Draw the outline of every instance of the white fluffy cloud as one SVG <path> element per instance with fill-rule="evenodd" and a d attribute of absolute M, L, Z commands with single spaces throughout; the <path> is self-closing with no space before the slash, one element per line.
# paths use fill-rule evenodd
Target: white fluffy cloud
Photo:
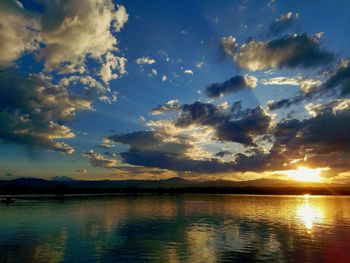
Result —
<path fill-rule="evenodd" d="M 308 93 L 316 89 L 322 85 L 322 81 L 314 79 L 308 78 L 304 78 L 300 76 L 295 76 L 297 77 L 276 77 L 268 79 L 264 79 L 260 82 L 264 85 L 284 85 L 299 86 L 301 90 L 305 93 Z"/>
<path fill-rule="evenodd" d="M 189 70 L 184 70 L 184 73 L 188 75 L 194 75 L 193 71 L 188 69 Z"/>
<path fill-rule="evenodd" d="M 158 73 L 156 69 L 154 67 L 151 72 L 152 75 L 156 76 Z"/>
<path fill-rule="evenodd" d="M 0 67 L 9 67 L 0 73 L 0 141 L 42 148 L 69 153 L 74 152 L 74 148 L 63 141 L 75 137 L 75 133 L 68 127 L 69 121 L 75 118 L 77 111 L 93 110 L 92 103 L 97 100 L 109 103 L 116 100 L 116 92 L 109 89 L 108 82 L 126 73 L 125 65 L 126 59 L 117 55 L 118 51 L 116 33 L 120 31 L 129 18 L 124 6 L 115 6 L 111 0 L 89 0 L 37 1 L 44 6 L 45 12 L 33 12 L 25 9 L 19 1 L 9 0 L 0 5 Z M 13 64 L 26 52 L 32 52 L 43 64 L 43 73 L 30 73 L 23 74 L 21 70 L 14 69 Z M 90 67 L 100 64 L 100 71 Z M 87 64 L 86 59 L 93 59 L 95 63 Z"/>
<path fill-rule="evenodd" d="M 0 14 L 0 66 L 8 66 L 25 52 L 29 52 L 38 49 L 39 45 L 40 37 L 38 30 L 40 26 L 38 21 L 35 16 L 28 13 L 24 10 L 22 5 L 17 1 L 6 0 L 1 3 Z"/>
<path fill-rule="evenodd" d="M 155 60 L 148 57 L 141 57 L 136 59 L 136 63 L 139 65 L 148 64 L 148 65 L 155 64 L 156 62 Z"/>
<path fill-rule="evenodd" d="M 305 34 L 296 34 L 268 41 L 249 41 L 238 47 L 236 39 L 232 36 L 222 38 L 221 41 L 224 52 L 234 60 L 240 68 L 246 69 L 252 71 L 282 68 L 317 68 L 331 62 L 334 58 L 334 54 L 323 49 L 320 45 L 320 39 L 323 33 L 318 33 L 312 36 Z"/>
<path fill-rule="evenodd" d="M 39 57 L 44 59 L 45 69 L 49 71 L 59 68 L 65 63 L 76 65 L 83 65 L 87 56 L 97 59 L 109 51 L 116 51 L 117 38 L 112 34 L 111 28 L 115 31 L 119 31 L 127 20 L 128 16 L 123 6 L 119 6 L 117 11 L 111 0 L 68 0 L 63 3 L 60 1 L 54 1 L 47 5 L 47 11 L 42 20 L 42 37 L 46 47 L 39 52 Z"/>
<path fill-rule="evenodd" d="M 154 115 L 160 115 L 171 111 L 175 111 L 179 109 L 180 106 L 179 101 L 178 99 L 173 99 L 175 100 L 170 100 L 164 104 L 162 104 L 158 106 L 155 108 L 153 108 L 151 114 Z"/>
<path fill-rule="evenodd" d="M 107 52 L 106 56 L 105 57 L 105 63 L 101 65 L 100 75 L 102 79 L 106 84 L 107 83 L 111 80 L 119 78 L 118 77 L 127 73 L 125 67 L 127 60 L 126 58 L 113 55 L 111 52 Z M 119 76 L 115 71 L 113 74 L 113 70 L 118 70 Z"/>
<path fill-rule="evenodd" d="M 97 167 L 109 168 L 113 168 L 117 167 L 118 161 L 114 159 L 109 159 L 102 155 L 92 150 L 89 151 L 84 153 L 83 156 L 87 158 L 90 162 L 92 166 Z"/>
<path fill-rule="evenodd" d="M 0 12 L 1 19 L 0 24 L 0 65 L 6 65 L 19 58 L 22 53 L 28 51 L 32 51 L 38 49 L 38 58 L 43 59 L 45 70 L 49 71 L 56 70 L 60 70 L 64 73 L 82 72 L 84 68 L 84 62 L 88 56 L 98 59 L 108 52 L 117 51 L 117 40 L 113 33 L 120 31 L 129 18 L 124 6 L 119 6 L 115 7 L 111 0 L 82 0 L 52 1 L 48 4 L 44 1 L 45 10 L 45 14 L 32 13 L 24 9 L 18 1 L 10 0 L 1 5 Z M 42 43 L 43 48 L 39 49 L 39 43 Z"/>

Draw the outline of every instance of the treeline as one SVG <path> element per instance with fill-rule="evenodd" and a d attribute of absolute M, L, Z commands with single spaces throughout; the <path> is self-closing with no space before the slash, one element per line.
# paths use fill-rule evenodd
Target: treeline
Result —
<path fill-rule="evenodd" d="M 199 187 L 163 188 L 159 187 L 155 188 L 126 187 L 120 188 L 100 188 L 96 187 L 88 188 L 74 188 L 63 183 L 52 187 L 37 187 L 27 186 L 9 185 L 0 187 L 0 195 L 13 195 L 36 194 L 51 194 L 64 196 L 70 194 L 132 194 L 145 193 L 161 195 L 166 194 L 180 194 L 184 193 L 203 194 L 248 194 L 271 195 L 301 195 L 305 194 L 316 195 L 350 195 L 350 189 L 346 188 L 311 188 L 305 187 L 301 188 L 291 187 L 281 187 L 277 188 L 267 187 Z"/>

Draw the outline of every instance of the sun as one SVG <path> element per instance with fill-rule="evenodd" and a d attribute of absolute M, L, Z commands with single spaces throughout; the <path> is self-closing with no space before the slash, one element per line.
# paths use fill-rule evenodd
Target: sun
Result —
<path fill-rule="evenodd" d="M 290 170 L 286 171 L 286 174 L 292 179 L 297 180 L 295 181 L 312 182 L 322 182 L 322 177 L 320 176 L 321 172 L 327 169 L 328 168 L 309 168 L 301 166 L 294 170 Z"/>

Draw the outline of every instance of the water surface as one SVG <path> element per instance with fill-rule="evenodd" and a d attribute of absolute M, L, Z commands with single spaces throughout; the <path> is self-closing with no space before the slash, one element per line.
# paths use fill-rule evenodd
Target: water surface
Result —
<path fill-rule="evenodd" d="M 350 197 L 320 196 L 258 196 L 236 195 L 138 195 L 134 196 L 78 197 L 61 200 L 54 199 L 21 201 L 11 205 L 0 204 L 0 262 L 18 262 L 22 263 L 39 262 L 85 262 L 263 262 L 350 262 Z"/>

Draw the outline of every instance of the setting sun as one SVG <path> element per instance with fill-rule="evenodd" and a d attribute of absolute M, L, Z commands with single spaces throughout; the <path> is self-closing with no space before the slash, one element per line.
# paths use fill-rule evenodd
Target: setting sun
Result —
<path fill-rule="evenodd" d="M 298 181 L 311 182 L 322 182 L 322 178 L 320 175 L 322 171 L 327 170 L 327 168 L 314 168 L 314 169 L 301 166 L 294 170 L 292 170 L 286 171 L 286 173 L 290 178 Z"/>

